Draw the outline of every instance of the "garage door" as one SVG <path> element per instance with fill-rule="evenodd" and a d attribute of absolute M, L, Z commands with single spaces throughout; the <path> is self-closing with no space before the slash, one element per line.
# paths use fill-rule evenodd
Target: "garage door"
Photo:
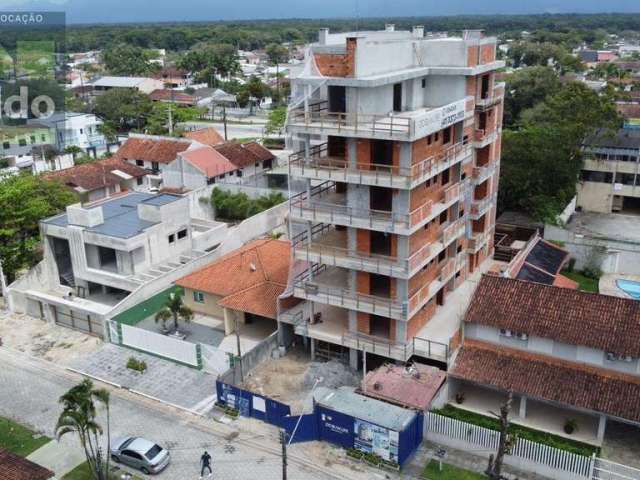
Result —
<path fill-rule="evenodd" d="M 64 307 L 54 307 L 56 324 L 81 331 L 94 335 L 102 337 L 103 335 L 103 331 L 102 320 L 96 318 L 84 312 L 75 311 Z"/>

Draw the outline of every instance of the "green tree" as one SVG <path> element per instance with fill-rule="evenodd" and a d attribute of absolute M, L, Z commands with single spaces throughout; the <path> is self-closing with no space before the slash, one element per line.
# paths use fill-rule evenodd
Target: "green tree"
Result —
<path fill-rule="evenodd" d="M 171 108 L 171 118 L 175 134 L 175 125 L 200 118 L 206 111 L 206 107 L 194 107 L 182 106 L 160 102 L 154 102 L 146 123 L 145 130 L 148 133 L 154 135 L 166 135 L 169 131 L 169 108 Z"/>
<path fill-rule="evenodd" d="M 232 45 L 226 44 L 206 44 L 188 52 L 179 59 L 177 65 L 181 68 L 193 72 L 197 82 L 208 82 L 212 88 L 215 84 L 215 76 L 226 78 L 236 74 L 240 71 L 236 48 Z"/>
<path fill-rule="evenodd" d="M 155 322 L 162 322 L 163 330 L 166 330 L 166 322 L 171 319 L 174 321 L 174 331 L 178 333 L 179 325 L 179 319 L 189 323 L 193 317 L 193 312 L 189 307 L 185 305 L 182 299 L 182 296 L 175 293 L 170 293 L 164 307 L 155 314 Z"/>
<path fill-rule="evenodd" d="M 117 75 L 146 76 L 159 71 L 160 67 L 157 63 L 150 62 L 155 57 L 147 50 L 136 46 L 123 43 L 119 43 L 103 51 L 102 57 L 105 68 L 110 74 Z"/>
<path fill-rule="evenodd" d="M 265 127 L 265 132 L 270 135 L 275 134 L 281 135 L 283 130 L 286 119 L 287 113 L 287 107 L 282 106 L 274 109 L 269 113 L 268 119 L 267 123 Z"/>
<path fill-rule="evenodd" d="M 65 186 L 57 182 L 45 180 L 41 177 L 25 174 L 4 177 L 0 181 L 0 256 L 4 272 L 9 283 L 13 281 L 17 272 L 24 268 L 28 268 L 34 265 L 39 260 L 37 247 L 39 243 L 39 221 L 60 212 L 68 205 L 74 203 L 77 199 L 74 193 Z"/>
<path fill-rule="evenodd" d="M 131 89 L 112 89 L 99 96 L 96 102 L 94 113 L 102 118 L 104 122 L 104 126 L 101 130 L 104 134 L 111 135 L 115 132 L 126 132 L 132 129 L 142 131 L 146 125 L 147 119 L 154 109 L 153 104 L 148 95 L 142 93 Z"/>
<path fill-rule="evenodd" d="M 508 127 L 513 125 L 517 122 L 522 111 L 533 107 L 542 101 L 548 96 L 557 93 L 561 88 L 561 83 L 557 74 L 552 68 L 539 66 L 527 67 L 516 71 L 507 78 L 504 104 L 504 125 Z"/>
<path fill-rule="evenodd" d="M 110 437 L 110 396 L 107 390 L 94 388 L 93 384 L 89 379 L 85 379 L 79 384 L 73 387 L 60 397 L 59 401 L 62 405 L 63 409 L 59 416 L 55 429 L 57 440 L 68 434 L 76 434 L 84 451 L 92 476 L 94 480 L 109 480 L 109 469 L 110 457 L 109 453 Z M 98 422 L 98 409 L 101 405 L 106 411 L 106 441 L 103 446 L 103 428 Z"/>

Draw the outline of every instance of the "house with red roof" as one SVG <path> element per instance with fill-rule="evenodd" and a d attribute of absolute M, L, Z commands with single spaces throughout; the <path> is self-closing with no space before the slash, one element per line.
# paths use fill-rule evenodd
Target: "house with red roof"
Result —
<path fill-rule="evenodd" d="M 234 332 L 237 324 L 246 325 L 260 323 L 271 327 L 271 333 L 277 329 L 277 317 L 279 297 L 283 294 L 287 286 L 291 256 L 291 245 L 289 241 L 270 239 L 259 239 L 251 242 L 214 261 L 205 267 L 177 280 L 175 284 L 184 288 L 184 302 L 196 313 L 219 320 L 226 336 Z"/>
<path fill-rule="evenodd" d="M 54 480 L 55 473 L 27 459 L 13 453 L 5 449 L 0 448 L 0 479 L 5 480 Z"/>
<path fill-rule="evenodd" d="M 455 407 L 483 414 L 497 410 L 512 391 L 513 397 L 511 422 L 601 447 L 608 428 L 614 431 L 633 431 L 640 439 L 640 344 L 640 301 L 586 292 L 545 283 L 488 275 L 481 279 L 464 318 L 461 347 L 453 354 L 447 380 L 448 398 Z"/>

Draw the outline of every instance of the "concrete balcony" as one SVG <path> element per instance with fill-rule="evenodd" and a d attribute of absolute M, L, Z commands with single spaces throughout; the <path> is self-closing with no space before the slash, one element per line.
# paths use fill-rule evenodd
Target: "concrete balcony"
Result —
<path fill-rule="evenodd" d="M 638 162 L 609 160 L 590 158 L 585 158 L 583 169 L 587 170 L 605 172 L 614 172 L 635 174 L 638 167 Z"/>
<path fill-rule="evenodd" d="M 474 167 L 472 173 L 473 182 L 477 185 L 481 184 L 489 178 L 495 173 L 496 167 L 496 162 L 491 162 L 486 165 Z"/>
<path fill-rule="evenodd" d="M 493 90 L 491 91 L 484 97 L 476 99 L 475 105 L 476 111 L 485 111 L 501 103 L 504 99 L 505 87 L 505 82 L 495 83 Z"/>
<path fill-rule="evenodd" d="M 473 232 L 471 237 L 468 242 L 468 251 L 474 254 L 478 252 L 487 242 L 490 238 L 493 232 L 489 231 L 486 231 L 484 232 L 478 232 L 480 233 Z"/>
<path fill-rule="evenodd" d="M 287 129 L 289 133 L 316 135 L 328 135 L 359 138 L 384 139 L 402 141 L 413 141 L 427 136 L 449 126 L 459 122 L 472 115 L 472 110 L 467 109 L 467 100 L 473 101 L 473 96 L 465 98 L 440 107 L 422 108 L 417 110 L 397 113 L 387 113 L 329 112 L 327 101 L 321 101 L 307 106 L 306 111 L 303 107 L 290 109 Z"/>
<path fill-rule="evenodd" d="M 478 220 L 489 211 L 494 203 L 495 199 L 495 195 L 489 195 L 482 199 L 472 199 L 470 210 L 470 218 L 474 220 Z"/>
<path fill-rule="evenodd" d="M 430 200 L 419 206 L 408 214 L 362 208 L 354 208 L 347 205 L 346 193 L 337 193 L 332 182 L 327 182 L 312 188 L 310 200 L 305 192 L 290 199 L 290 217 L 294 220 L 311 221 L 315 223 L 321 223 L 354 227 L 403 235 L 410 235 L 427 223 L 435 218 L 452 205 L 461 199 L 461 184 L 455 184 L 445 189 L 443 196 L 439 202 L 434 203 Z"/>
<path fill-rule="evenodd" d="M 310 148 L 308 153 L 303 151 L 292 154 L 289 158 L 290 174 L 295 177 L 301 177 L 316 180 L 327 180 L 366 185 L 379 186 L 402 189 L 412 189 L 454 165 L 472 159 L 473 147 L 467 142 L 460 142 L 410 167 L 403 167 L 384 164 L 360 163 L 349 162 L 344 158 L 334 157 L 327 155 L 327 143 Z"/>
<path fill-rule="evenodd" d="M 474 147 L 478 149 L 486 147 L 488 145 L 493 143 L 497 140 L 498 132 L 496 129 L 476 129 L 474 132 Z"/>
<path fill-rule="evenodd" d="M 404 303 L 388 297 L 366 294 L 351 290 L 348 286 L 348 271 L 336 268 L 321 268 L 317 269 L 317 275 L 312 278 L 307 277 L 294 281 L 294 297 L 316 302 L 322 304 L 335 306 L 366 313 L 407 321 L 406 307 Z"/>

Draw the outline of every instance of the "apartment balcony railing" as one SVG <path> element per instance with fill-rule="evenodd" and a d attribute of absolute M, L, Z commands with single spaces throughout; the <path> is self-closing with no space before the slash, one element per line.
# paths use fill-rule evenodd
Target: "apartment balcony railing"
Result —
<path fill-rule="evenodd" d="M 498 104 L 503 100 L 505 91 L 505 82 L 501 82 L 495 84 L 493 89 L 481 98 L 476 99 L 475 106 L 477 111 L 485 111 L 490 108 Z"/>
<path fill-rule="evenodd" d="M 292 217 L 319 223 L 327 223 L 381 231 L 386 231 L 390 233 L 409 234 L 420 226 L 434 218 L 456 201 L 460 199 L 461 189 L 459 184 L 455 184 L 445 189 L 442 200 L 436 204 L 430 199 L 407 214 L 388 211 L 363 208 L 355 208 L 346 205 L 346 194 L 336 193 L 334 182 L 326 182 L 311 189 L 311 199 L 307 198 L 306 191 L 291 198 L 290 209 Z"/>
<path fill-rule="evenodd" d="M 489 211 L 495 199 L 494 195 L 489 195 L 482 199 L 473 199 L 470 208 L 470 215 L 473 220 L 476 220 L 480 218 Z"/>
<path fill-rule="evenodd" d="M 485 128 L 486 129 L 476 129 L 474 132 L 474 148 L 482 148 L 494 142 L 497 138 L 497 130 L 494 128 L 489 129 Z"/>
<path fill-rule="evenodd" d="M 346 288 L 339 288 L 315 282 L 312 280 L 299 280 L 294 285 L 294 294 L 296 297 L 314 301 L 319 303 L 346 308 L 348 309 L 396 319 L 406 319 L 406 305 L 391 298 L 382 297 L 374 295 L 360 293 Z"/>
<path fill-rule="evenodd" d="M 496 167 L 496 162 L 491 162 L 484 166 L 478 166 L 473 168 L 472 173 L 472 178 L 476 184 L 480 184 L 489 178 L 494 174 Z"/>
<path fill-rule="evenodd" d="M 402 361 L 407 361 L 414 355 L 418 355 L 443 362 L 447 362 L 449 355 L 449 348 L 447 344 L 418 337 L 414 337 L 406 343 L 394 342 L 378 337 L 352 332 L 345 332 L 342 337 L 342 345 L 359 350 L 384 356 Z"/>
<path fill-rule="evenodd" d="M 471 237 L 468 241 L 468 250 L 472 253 L 476 253 L 482 246 L 486 244 L 490 237 L 491 231 L 486 231 L 484 232 L 480 232 L 478 233 L 474 232 Z"/>
<path fill-rule="evenodd" d="M 443 245 L 447 246 L 454 240 L 464 234 L 465 228 L 465 218 L 460 218 L 446 227 L 442 233 L 442 241 Z"/>
<path fill-rule="evenodd" d="M 338 112 L 330 112 L 328 101 L 324 100 L 308 105 L 306 110 L 302 107 L 289 110 L 288 130 L 293 131 L 299 130 L 309 133 L 320 133 L 328 135 L 351 136 L 366 138 L 385 138 L 393 140 L 410 141 L 421 138 L 454 124 L 465 119 L 467 115 L 467 99 L 473 101 L 473 97 L 465 97 L 465 99 L 453 102 L 445 106 L 398 113 L 374 114 L 351 112 L 346 113 Z"/>
<path fill-rule="evenodd" d="M 289 162 L 291 175 L 319 180 L 329 180 L 360 184 L 410 189 L 437 175 L 448 168 L 467 158 L 471 158 L 472 147 L 467 140 L 453 145 L 436 154 L 409 167 L 403 167 L 386 164 L 360 163 L 350 162 L 344 158 L 329 156 L 327 143 L 315 146 L 306 151 L 296 152 L 289 157 Z"/>

